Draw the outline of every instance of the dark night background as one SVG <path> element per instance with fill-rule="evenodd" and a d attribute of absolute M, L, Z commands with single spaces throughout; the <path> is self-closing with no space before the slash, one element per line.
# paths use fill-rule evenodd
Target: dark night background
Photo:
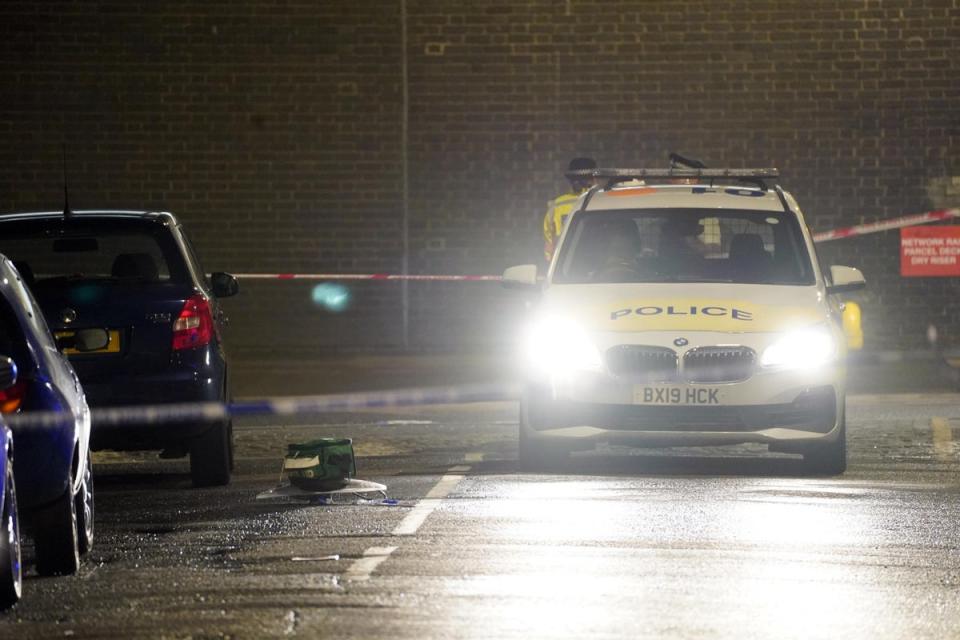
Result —
<path fill-rule="evenodd" d="M 410 273 L 498 274 L 507 266 L 537 259 L 544 203 L 564 187 L 560 171 L 572 155 L 594 155 L 602 165 L 663 166 L 670 150 L 684 151 L 714 166 L 778 166 L 815 231 L 956 204 L 960 187 L 960 109 L 960 3 L 955 0 L 711 1 L 698 0 L 469 2 L 406 0 L 409 135 Z M 0 212 L 61 207 L 60 143 L 68 147 L 72 201 L 76 208 L 159 208 L 175 212 L 191 231 L 209 272 L 399 272 L 402 259 L 403 61 L 401 1 L 110 2 L 6 0 L 0 6 Z M 246 282 L 241 296 L 229 302 L 233 347 L 250 350 L 402 347 L 400 285 L 380 282 L 352 285 L 353 307 L 335 315 L 310 302 L 311 283 Z M 887 233 L 822 245 L 821 261 L 860 267 L 870 283 L 862 301 L 868 349 L 920 347 L 930 322 L 951 340 L 960 308 L 955 279 L 904 279 L 899 276 L 899 234 Z M 498 345 L 506 342 L 521 301 L 490 283 L 411 284 L 411 347 L 436 349 Z"/>

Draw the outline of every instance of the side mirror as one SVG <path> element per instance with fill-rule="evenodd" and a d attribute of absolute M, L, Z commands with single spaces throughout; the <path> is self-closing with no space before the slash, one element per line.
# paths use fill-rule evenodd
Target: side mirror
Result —
<path fill-rule="evenodd" d="M 537 266 L 533 264 L 528 264 L 511 267 L 505 270 L 502 277 L 502 284 L 505 288 L 529 290 L 539 287 L 539 283 L 537 279 Z"/>
<path fill-rule="evenodd" d="M 827 286 L 826 291 L 828 295 L 851 292 L 863 289 L 866 285 L 864 277 L 860 270 L 851 267 L 834 265 L 830 267 L 831 278 L 832 284 Z"/>
<path fill-rule="evenodd" d="M 75 352 L 76 353 L 84 353 L 102 350 L 108 347 L 110 343 L 110 334 L 106 329 L 84 329 L 78 330 L 72 334 L 62 336 L 56 339 L 58 349 L 65 353 Z"/>
<path fill-rule="evenodd" d="M 0 356 L 0 390 L 5 390 L 15 385 L 18 377 L 18 370 L 14 361 L 10 358 L 6 356 Z"/>
<path fill-rule="evenodd" d="M 239 293 L 239 284 L 236 278 L 232 274 L 221 272 L 213 272 L 210 277 L 210 281 L 213 294 L 219 298 L 230 297 Z"/>
<path fill-rule="evenodd" d="M 848 350 L 859 350 L 863 348 L 864 340 L 864 336 L 861 323 L 861 309 L 859 305 L 853 302 L 846 302 L 843 307 L 842 316 L 842 325 L 847 341 Z"/>

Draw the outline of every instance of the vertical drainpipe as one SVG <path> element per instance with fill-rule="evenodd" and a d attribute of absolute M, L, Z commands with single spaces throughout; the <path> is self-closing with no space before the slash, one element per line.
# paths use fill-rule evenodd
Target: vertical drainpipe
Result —
<path fill-rule="evenodd" d="M 400 0 L 400 10 L 401 72 L 401 90 L 402 94 L 401 111 L 401 188 L 402 257 L 401 272 L 405 277 L 409 272 L 409 253 L 410 249 L 409 228 L 409 173 L 408 169 L 409 155 L 409 100 L 407 12 L 407 0 Z M 410 346 L 410 306 L 408 281 L 404 279 L 401 283 L 402 309 L 402 331 L 403 347 L 406 351 Z"/>

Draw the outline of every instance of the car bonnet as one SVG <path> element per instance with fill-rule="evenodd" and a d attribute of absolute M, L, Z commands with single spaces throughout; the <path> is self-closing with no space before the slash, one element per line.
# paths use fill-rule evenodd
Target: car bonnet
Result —
<path fill-rule="evenodd" d="M 825 322 L 829 316 L 824 294 L 815 286 L 751 285 L 706 283 L 700 284 L 652 283 L 648 284 L 553 285 L 545 291 L 540 313 L 572 319 L 585 329 L 592 331 L 632 332 L 673 330 L 723 332 L 779 332 Z"/>

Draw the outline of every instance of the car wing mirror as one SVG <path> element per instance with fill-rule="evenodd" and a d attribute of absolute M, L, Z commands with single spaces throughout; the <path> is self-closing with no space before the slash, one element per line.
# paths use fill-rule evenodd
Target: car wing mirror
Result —
<path fill-rule="evenodd" d="M 0 355 L 0 390 L 8 389 L 16 384 L 18 376 L 18 370 L 16 365 L 12 358 Z"/>
<path fill-rule="evenodd" d="M 859 350 L 863 348 L 864 340 L 864 336 L 861 321 L 861 308 L 857 303 L 851 302 L 847 302 L 843 304 L 842 317 L 842 325 L 847 341 L 848 350 Z"/>
<path fill-rule="evenodd" d="M 228 273 L 220 272 L 213 272 L 210 277 L 211 288 L 214 295 L 219 298 L 230 297 L 239 293 L 239 283 L 235 276 Z"/>
<path fill-rule="evenodd" d="M 532 290 L 539 288 L 539 283 L 537 277 L 537 266 L 533 264 L 529 264 L 510 267 L 505 270 L 502 277 L 501 282 L 504 287 L 509 289 Z"/>
<path fill-rule="evenodd" d="M 865 288 L 866 284 L 863 274 L 860 270 L 852 267 L 834 265 L 830 267 L 831 282 L 826 288 L 827 295 L 852 292 Z"/>

